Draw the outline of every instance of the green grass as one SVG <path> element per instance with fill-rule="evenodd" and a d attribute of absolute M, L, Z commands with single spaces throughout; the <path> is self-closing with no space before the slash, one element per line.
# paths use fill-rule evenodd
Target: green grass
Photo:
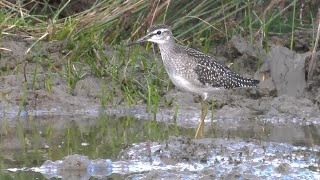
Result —
<path fill-rule="evenodd" d="M 159 57 L 158 50 L 149 43 L 126 48 L 127 43 L 144 35 L 151 20 L 145 17 L 152 17 L 153 12 L 148 11 L 149 2 L 135 0 L 119 6 L 120 1 L 109 1 L 105 0 L 98 3 L 86 11 L 70 16 L 62 17 L 66 6 L 62 5 L 56 8 L 51 8 L 51 19 L 47 19 L 46 14 L 34 14 L 33 10 L 27 11 L 22 16 L 17 9 L 8 7 L 0 9 L 0 37 L 33 37 L 34 41 L 29 46 L 26 55 L 37 52 L 32 61 L 27 64 L 34 64 L 33 71 L 24 73 L 32 77 L 31 90 L 37 90 L 37 81 L 40 67 L 44 67 L 44 87 L 48 92 L 52 92 L 55 75 L 59 75 L 66 80 L 68 87 L 67 92 L 72 95 L 78 81 L 88 76 L 101 77 L 101 91 L 98 96 L 102 108 L 124 104 L 131 106 L 138 104 L 146 104 L 146 111 L 152 114 L 155 121 L 160 107 L 165 106 L 175 108 L 174 117 L 175 126 L 171 131 L 179 133 L 176 122 L 179 106 L 172 106 L 174 99 L 167 100 L 162 97 L 173 87 Z M 153 19 L 153 23 L 165 23 L 171 26 L 174 34 L 178 42 L 197 48 L 204 52 L 208 52 L 216 45 L 227 43 L 234 36 L 247 36 L 252 46 L 257 40 L 263 44 L 266 52 L 268 52 L 269 33 L 291 33 L 290 46 L 292 50 L 294 42 L 293 36 L 295 29 L 312 29 L 312 23 L 297 23 L 297 10 L 301 8 L 301 4 L 298 0 L 287 4 L 280 8 L 273 8 L 278 6 L 267 1 L 263 6 L 271 8 L 261 10 L 254 1 L 220 0 L 222 1 L 183 1 L 170 1 L 170 4 L 164 4 L 158 14 Z M 64 41 L 64 55 L 59 62 L 62 66 L 57 66 L 49 55 L 44 58 L 40 49 L 43 43 L 50 43 L 54 41 Z M 159 128 L 151 120 L 146 128 L 148 138 L 167 137 L 169 129 L 165 129 L 162 135 Z M 13 70 L 8 67 L 0 69 L 0 75 L 7 75 L 21 71 L 22 65 L 18 64 Z M 115 132 L 111 127 L 106 127 L 104 134 L 108 136 L 111 144 L 117 143 L 112 138 Z M 313 22 L 315 13 L 311 12 L 298 21 Z M 24 92 L 20 106 L 19 118 L 24 107 L 23 103 L 26 96 Z M 75 147 L 68 141 L 68 153 L 72 153 Z M 263 61 L 259 56 L 258 69 Z M 115 12 L 111 11 L 116 7 L 121 7 Z M 23 134 L 18 134 L 23 143 Z M 52 133 L 49 128 L 49 138 Z M 25 92 L 29 89 L 25 86 Z M 72 134 L 66 133 L 72 138 Z M 235 64 L 233 68 L 238 68 Z M 130 15 L 126 15 L 129 11 Z"/>
<path fill-rule="evenodd" d="M 31 167 L 35 163 L 27 161 L 37 159 L 37 164 L 41 164 L 43 159 L 60 159 L 68 154 L 78 153 L 87 155 L 93 158 L 111 158 L 118 155 L 119 151 L 131 143 L 148 140 L 161 141 L 172 135 L 183 135 L 192 137 L 194 133 L 194 128 L 185 129 L 177 126 L 177 118 L 180 107 L 174 103 L 175 99 L 164 99 L 163 95 L 173 87 L 159 58 L 158 50 L 149 43 L 126 48 L 127 43 L 144 35 L 153 18 L 153 24 L 165 23 L 171 26 L 175 36 L 180 43 L 194 47 L 208 53 L 216 45 L 225 44 L 234 36 L 246 36 L 252 46 L 257 40 L 264 44 L 265 52 L 269 47 L 268 41 L 270 33 L 291 33 L 290 48 L 293 49 L 294 41 L 293 35 L 296 30 L 305 30 L 320 29 L 319 24 L 313 25 L 317 11 L 311 7 L 300 19 L 298 11 L 302 6 L 300 1 L 293 1 L 283 5 L 276 4 L 272 5 L 270 1 L 263 1 L 262 8 L 253 0 L 217 0 L 193 1 L 189 0 L 163 1 L 171 4 L 159 4 L 156 16 L 152 17 L 155 11 L 150 11 L 150 1 L 121 1 L 101 0 L 88 10 L 69 16 L 65 16 L 66 4 L 62 4 L 57 7 L 53 7 L 45 1 L 44 8 L 39 13 L 35 9 L 19 11 L 17 6 L 0 7 L 0 38 L 24 39 L 32 37 L 24 56 L 31 56 L 32 61 L 17 63 L 15 67 L 4 66 L 0 68 L 0 76 L 6 76 L 20 73 L 32 78 L 30 82 L 24 82 L 19 107 L 18 122 L 14 132 L 21 144 L 22 149 L 36 158 L 27 157 L 24 152 L 17 159 L 22 159 Z M 37 84 L 41 76 L 39 71 L 44 68 L 44 88 L 51 94 L 56 76 L 61 76 L 68 84 L 68 93 L 72 95 L 78 81 L 88 76 L 101 78 L 101 91 L 98 95 L 102 109 L 121 104 L 132 106 L 138 104 L 145 104 L 148 112 L 153 115 L 154 120 L 146 121 L 140 120 L 127 116 L 117 119 L 104 115 L 102 111 L 97 124 L 84 128 L 76 124 L 68 124 L 62 129 L 56 129 L 54 120 L 45 127 L 39 127 L 35 117 L 29 116 L 29 129 L 24 127 L 21 119 L 23 115 L 28 92 L 38 90 Z M 41 50 L 42 45 L 56 41 L 64 41 L 64 52 L 57 66 L 50 55 L 44 57 Z M 159 108 L 164 106 L 174 109 L 173 119 L 175 124 L 161 123 L 155 121 Z M 41 150 L 40 139 L 43 138 L 49 147 L 45 158 L 38 156 Z M 25 64 L 34 65 L 31 71 L 22 72 Z M 317 48 L 319 32 L 310 46 Z M 4 55 L 5 47 L 0 43 L 0 60 Z M 211 116 L 213 120 L 216 105 L 211 103 Z M 2 127 L 3 134 L 10 133 L 10 126 Z M 86 147 L 82 146 L 82 142 L 89 142 L 90 146 Z M 8 98 L 6 106 L 6 112 L 11 104 Z M 260 56 L 257 61 L 260 67 L 262 60 Z M 5 98 L 5 94 L 0 91 L 2 98 Z M 7 118 L 4 112 L 3 120 Z M 119 94 L 122 99 L 118 99 Z M 270 9 L 266 10 L 269 5 Z"/>
<path fill-rule="evenodd" d="M 298 1 L 294 0 L 293 2 L 293 6 L 292 19 L 292 27 L 291 36 L 290 45 L 290 49 L 293 50 L 294 37 L 295 23 L 296 9 L 296 2 Z"/>
<path fill-rule="evenodd" d="M 290 47 L 293 48 L 293 34 L 296 29 L 312 29 L 312 23 L 296 23 L 298 14 L 295 12 L 302 7 L 301 1 L 295 1 L 279 6 L 276 1 L 264 1 L 261 8 L 255 1 L 241 0 L 199 1 L 166 1 L 162 3 L 171 2 L 167 4 L 159 4 L 155 17 L 153 11 L 149 11 L 149 2 L 136 0 L 123 2 L 118 0 L 116 1 L 102 0 L 93 5 L 90 9 L 70 16 L 66 16 L 67 8 L 69 1 L 57 7 L 52 6 L 46 2 L 43 11 L 38 12 L 34 9 L 29 10 L 23 9 L 23 13 L 20 13 L 18 6 L 7 6 L 0 9 L 0 26 L 1 36 L 18 37 L 16 36 L 31 37 L 35 39 L 25 53 L 28 54 L 35 51 L 43 42 L 64 41 L 66 53 L 61 60 L 63 69 L 57 67 L 51 62 L 50 57 L 46 59 L 36 56 L 34 61 L 35 67 L 34 72 L 26 72 L 33 75 L 32 87 L 34 91 L 38 72 L 38 66 L 49 65 L 45 86 L 48 91 L 52 91 L 52 74 L 57 73 L 68 81 L 68 92 L 71 93 L 76 86 L 77 82 L 88 75 L 103 78 L 107 81 L 102 81 L 101 106 L 120 103 L 114 101 L 115 89 L 120 89 L 126 103 L 132 105 L 143 102 L 147 104 L 147 110 L 156 114 L 162 94 L 172 88 L 165 71 L 158 59 L 157 50 L 152 48 L 150 43 L 143 45 L 128 48 L 124 47 L 127 42 L 142 36 L 152 20 L 154 24 L 159 23 L 165 23 L 170 25 L 177 40 L 181 43 L 195 47 L 207 53 L 214 45 L 226 43 L 235 35 L 248 36 L 251 45 L 257 40 L 263 43 L 266 51 L 268 51 L 268 33 L 291 33 Z M 301 22 L 312 22 L 316 11 L 312 9 L 307 14 L 298 20 Z M 0 68 L 0 75 L 10 74 L 13 70 L 9 68 Z M 112 86 L 110 93 L 105 91 L 104 86 Z M 106 54 L 106 45 L 109 49 Z M 118 11 L 113 11 L 116 6 Z"/>
<path fill-rule="evenodd" d="M 51 93 L 55 75 L 60 75 L 68 84 L 68 93 L 72 95 L 78 81 L 88 76 L 101 77 L 101 92 L 99 96 L 101 107 L 105 108 L 110 106 L 114 107 L 122 103 L 131 106 L 138 104 L 146 104 L 146 111 L 152 114 L 155 121 L 160 106 L 169 106 L 175 109 L 174 117 L 175 127 L 171 130 L 177 134 L 179 133 L 176 122 L 179 106 L 172 106 L 174 99 L 162 101 L 163 95 L 173 87 L 166 73 L 158 54 L 158 50 L 148 43 L 127 48 L 125 46 L 128 42 L 138 38 L 145 34 L 145 29 L 149 26 L 147 16 L 153 13 L 148 11 L 148 2 L 144 1 L 139 3 L 123 4 L 117 12 L 110 13 L 114 7 L 118 7 L 120 1 L 101 1 L 87 11 L 67 17 L 59 17 L 64 10 L 65 5 L 53 10 L 51 19 L 47 20 L 45 14 L 36 14 L 26 11 L 22 17 L 16 9 L 7 7 L 0 10 L 0 25 L 1 37 L 32 37 L 36 39 L 29 45 L 26 55 L 36 52 L 32 62 L 27 62 L 34 65 L 33 71 L 24 73 L 32 77 L 31 90 L 37 90 L 37 81 L 40 67 L 45 67 L 44 79 L 44 88 Z M 176 38 L 180 43 L 194 47 L 204 52 L 208 52 L 216 45 L 227 43 L 234 36 L 247 36 L 252 46 L 257 41 L 261 41 L 268 53 L 269 33 L 291 33 L 290 46 L 292 50 L 294 42 L 293 35 L 295 30 L 313 28 L 310 23 L 297 23 L 297 9 L 301 8 L 301 3 L 297 1 L 287 4 L 280 8 L 267 2 L 263 5 L 273 7 L 268 10 L 260 10 L 253 1 L 220 0 L 222 1 L 186 1 L 182 4 L 178 1 L 170 1 L 170 4 L 165 4 L 157 16 L 153 18 L 154 23 L 165 23 L 170 25 Z M 64 41 L 65 55 L 60 59 L 61 67 L 57 66 L 52 60 L 50 55 L 44 59 L 39 48 L 44 43 L 49 43 L 54 41 Z M 147 127 L 148 137 L 165 137 L 169 130 L 164 130 L 164 134 L 159 134 L 160 128 L 151 121 Z M 14 69 L 6 68 L 0 68 L 0 75 L 6 75 L 22 71 L 18 63 Z M 111 127 L 105 127 L 111 144 L 117 143 L 110 138 L 115 135 Z M 303 22 L 313 22 L 314 12 L 311 12 L 302 18 Z M 19 118 L 23 109 L 23 103 L 27 95 L 25 92 L 20 105 Z M 74 147 L 69 143 L 68 153 L 72 153 Z M 263 61 L 258 58 L 258 69 Z M 23 143 L 23 134 L 18 134 Z M 128 12 L 132 13 L 128 16 L 124 15 Z M 66 133 L 71 137 L 74 135 Z M 235 64 L 233 68 L 238 68 Z"/>

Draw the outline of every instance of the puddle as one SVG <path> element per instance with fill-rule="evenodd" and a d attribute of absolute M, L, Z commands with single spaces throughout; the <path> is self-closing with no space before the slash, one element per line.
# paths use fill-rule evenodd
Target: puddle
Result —
<path fill-rule="evenodd" d="M 170 111 L 162 110 L 156 120 L 144 120 L 147 118 L 151 119 L 152 114 L 136 112 L 145 112 L 142 107 L 134 107 L 126 110 L 112 110 L 102 113 L 97 110 L 89 110 L 73 115 L 65 113 L 58 115 L 54 112 L 46 111 L 23 112 L 19 121 L 7 118 L 1 122 L 4 126 L 1 127 L 0 146 L 1 153 L 0 158 L 0 179 L 49 179 L 53 178 L 72 179 L 160 179 L 199 179 L 242 179 L 280 178 L 295 179 L 320 179 L 320 129 L 319 124 L 301 123 L 289 123 L 282 119 L 274 119 L 261 116 L 250 119 L 240 118 L 223 118 L 211 120 L 207 118 L 205 139 L 194 140 L 195 127 L 191 122 L 183 123 L 188 114 L 178 116 L 175 124 Z M 121 117 L 117 116 L 118 111 L 126 115 Z M 162 122 L 164 118 L 169 118 L 169 122 Z M 196 109 L 189 112 L 195 116 Z"/>

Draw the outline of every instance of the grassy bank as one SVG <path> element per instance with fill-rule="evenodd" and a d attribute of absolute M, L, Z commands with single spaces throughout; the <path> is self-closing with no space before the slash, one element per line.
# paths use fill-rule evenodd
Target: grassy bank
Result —
<path fill-rule="evenodd" d="M 1 38 L 32 39 L 32 42 L 24 53 L 27 57 L 31 53 L 35 54 L 26 62 L 21 62 L 14 68 L 4 65 L 0 68 L 0 75 L 6 75 L 16 73 L 32 74 L 32 89 L 35 89 L 34 84 L 38 77 L 38 67 L 44 66 L 47 71 L 46 88 L 50 92 L 52 81 L 51 74 L 56 73 L 65 78 L 68 83 L 68 91 L 71 95 L 78 81 L 89 75 L 102 78 L 101 103 L 104 107 L 109 104 L 115 105 L 125 101 L 130 105 L 144 102 L 148 104 L 148 111 L 156 113 L 161 96 L 172 87 L 163 67 L 157 56 L 156 49 L 149 43 L 145 45 L 132 47 L 129 51 L 125 46 L 126 43 L 143 35 L 148 27 L 153 24 L 164 23 L 171 26 L 175 36 L 180 43 L 198 48 L 202 51 L 207 52 L 216 45 L 226 44 L 233 36 L 246 36 L 251 44 L 258 40 L 268 52 L 268 40 L 270 34 L 278 34 L 287 33 L 291 34 L 290 41 L 290 48 L 294 48 L 294 31 L 299 30 L 312 30 L 316 33 L 317 25 L 315 0 L 304 4 L 299 1 L 258 1 L 245 0 L 193 1 L 188 0 L 170 1 L 144 1 L 140 0 L 124 1 L 114 1 L 102 0 L 94 3 L 87 9 L 77 13 L 70 11 L 71 0 L 57 5 L 50 4 L 46 1 L 35 1 L 31 4 L 22 2 L 13 4 L 8 1 L 1 1 L 0 20 Z M 44 42 L 49 43 L 63 40 L 65 50 L 64 55 L 58 64 L 51 61 L 50 53 L 44 56 L 40 48 Z M 34 64 L 35 69 L 31 72 L 24 72 L 25 63 Z M 124 98 L 115 102 L 114 97 L 117 90 L 121 90 Z M 1 50 L 6 52 L 11 50 L 1 46 Z M 171 105 L 172 101 L 168 100 L 167 104 Z M 310 49 L 315 45 L 310 44 Z"/>

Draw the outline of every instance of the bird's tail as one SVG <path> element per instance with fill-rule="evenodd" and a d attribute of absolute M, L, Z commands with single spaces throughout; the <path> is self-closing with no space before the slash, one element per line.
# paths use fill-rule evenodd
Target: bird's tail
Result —
<path fill-rule="evenodd" d="M 253 79 L 245 77 L 244 77 L 238 74 L 231 71 L 229 71 L 230 74 L 226 77 L 228 77 L 227 80 L 229 83 L 229 88 L 244 87 L 257 87 L 257 85 L 261 82 L 258 80 Z"/>
<path fill-rule="evenodd" d="M 236 87 L 257 87 L 257 85 L 261 82 L 258 80 L 253 79 L 240 76 L 239 77 L 234 79 L 236 81 L 235 85 L 236 83 Z"/>

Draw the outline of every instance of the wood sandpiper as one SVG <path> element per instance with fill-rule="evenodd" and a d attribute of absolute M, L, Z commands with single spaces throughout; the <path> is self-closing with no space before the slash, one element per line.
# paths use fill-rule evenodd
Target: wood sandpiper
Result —
<path fill-rule="evenodd" d="M 240 87 L 256 87 L 260 81 L 244 77 L 232 71 L 226 66 L 218 62 L 216 57 L 209 55 L 188 47 L 175 43 L 175 42 L 171 29 L 166 25 L 156 25 L 149 28 L 145 36 L 128 44 L 128 46 L 148 41 L 158 44 L 165 69 L 174 85 L 179 89 L 185 91 L 201 96 L 201 118 L 194 138 L 201 138 L 204 130 L 204 120 L 208 111 L 208 103 L 206 100 L 216 91 L 222 89 L 230 89 Z"/>

